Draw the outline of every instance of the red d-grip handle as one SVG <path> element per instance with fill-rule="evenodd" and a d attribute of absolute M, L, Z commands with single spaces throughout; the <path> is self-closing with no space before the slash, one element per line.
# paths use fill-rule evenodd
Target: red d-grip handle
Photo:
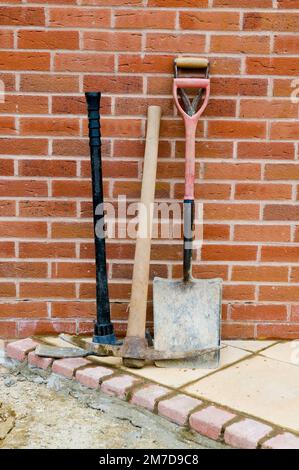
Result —
<path fill-rule="evenodd" d="M 195 161 L 195 141 L 196 129 L 199 118 L 207 106 L 210 93 L 210 80 L 202 78 L 174 78 L 173 89 L 173 93 L 176 106 L 179 112 L 183 117 L 185 125 L 186 138 L 185 161 L 185 193 L 184 200 L 194 200 Z M 180 104 L 178 98 L 178 88 L 198 88 L 205 89 L 205 96 L 202 105 L 194 115 L 190 116 L 186 113 Z"/>

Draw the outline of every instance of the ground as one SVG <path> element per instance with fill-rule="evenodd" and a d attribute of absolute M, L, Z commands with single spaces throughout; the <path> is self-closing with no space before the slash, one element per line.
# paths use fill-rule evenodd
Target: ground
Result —
<path fill-rule="evenodd" d="M 78 448 L 89 449 L 93 448 L 102 449 L 112 448 L 189 449 L 200 449 L 221 447 L 216 442 L 196 436 L 161 418 L 150 413 L 133 407 L 126 403 L 97 392 L 90 391 L 80 386 L 69 387 L 63 380 L 50 383 L 46 385 L 41 377 L 24 374 L 13 375 L 2 366 L 0 372 L 0 398 L 15 414 L 15 424 L 4 440 L 0 441 L 0 448 L 8 449 L 27 448 Z"/>

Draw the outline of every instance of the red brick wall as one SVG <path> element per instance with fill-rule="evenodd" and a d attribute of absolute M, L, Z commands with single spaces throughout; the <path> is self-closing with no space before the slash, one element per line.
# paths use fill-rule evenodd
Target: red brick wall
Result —
<path fill-rule="evenodd" d="M 5 82 L 6 100 L 0 107 L 0 212 L 0 336 L 23 336 L 30 334 L 61 331 L 86 332 L 91 330 L 94 313 L 94 274 L 90 190 L 90 178 L 85 105 L 83 91 L 102 90 L 102 122 L 105 186 L 106 197 L 112 200 L 123 193 L 131 200 L 138 200 L 141 180 L 146 107 L 150 104 L 160 104 L 163 109 L 157 195 L 162 200 L 182 198 L 183 177 L 183 122 L 175 116 L 171 94 L 172 58 L 179 53 L 208 56 L 211 60 L 212 98 L 198 129 L 197 156 L 198 165 L 197 198 L 204 200 L 204 242 L 201 261 L 193 268 L 196 276 L 222 276 L 224 281 L 223 330 L 225 337 L 299 337 L 299 212 L 297 182 L 299 175 L 298 150 L 298 104 L 290 102 L 291 81 L 299 77 L 299 0 L 124 0 L 7 0 L 0 3 L 0 57 L 1 79 Z M 113 317 L 124 330 L 129 295 L 134 245 L 132 240 L 118 240 L 108 245 L 110 288 Z M 177 242 L 167 245 L 156 240 L 152 245 L 152 274 L 180 277 L 181 244 Z"/>

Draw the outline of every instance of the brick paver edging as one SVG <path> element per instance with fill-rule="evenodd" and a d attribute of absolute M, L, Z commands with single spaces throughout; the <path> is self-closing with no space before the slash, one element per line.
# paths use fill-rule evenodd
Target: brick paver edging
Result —
<path fill-rule="evenodd" d="M 33 352 L 38 343 L 30 338 L 8 343 L 6 347 L 6 356 L 18 361 L 27 361 L 29 365 L 49 371 L 77 381 L 87 387 L 100 390 L 104 393 L 127 401 L 134 405 L 145 408 L 181 426 L 187 427 L 191 430 L 207 437 L 227 444 L 233 447 L 245 449 L 299 449 L 299 437 L 275 426 L 220 407 L 215 405 L 172 390 L 166 387 L 149 382 L 129 374 L 96 364 L 88 359 L 76 358 L 69 358 L 54 360 L 50 358 L 40 358 Z"/>

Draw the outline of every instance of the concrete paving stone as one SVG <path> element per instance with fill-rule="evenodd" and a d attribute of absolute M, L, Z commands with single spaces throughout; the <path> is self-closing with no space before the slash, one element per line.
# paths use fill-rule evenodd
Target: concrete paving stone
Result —
<path fill-rule="evenodd" d="M 212 373 L 215 372 L 215 369 L 202 369 L 166 368 L 160 368 L 153 366 L 147 366 L 143 368 L 134 370 L 134 374 L 135 374 L 163 385 L 175 388 L 179 388 L 189 383 Z M 221 350 L 220 365 L 218 370 L 226 366 L 243 358 L 248 357 L 251 353 L 235 348 L 229 347 L 229 346 Z M 124 367 L 124 370 L 130 371 L 131 370 Z"/>
<path fill-rule="evenodd" d="M 17 360 L 22 361 L 26 358 L 27 354 L 31 351 L 34 350 L 38 343 L 30 338 L 25 338 L 27 339 L 23 339 L 8 343 L 6 347 L 6 354 L 10 357 Z"/>
<path fill-rule="evenodd" d="M 185 425 L 188 420 L 188 416 L 193 409 L 203 403 L 201 401 L 188 396 L 183 394 L 179 394 L 169 399 L 163 400 L 159 402 L 158 407 L 158 414 L 180 425 Z"/>
<path fill-rule="evenodd" d="M 235 418 L 236 415 L 227 411 L 214 406 L 210 406 L 192 414 L 189 419 L 190 427 L 194 430 L 198 432 L 203 435 L 216 440 L 220 437 L 224 424 Z"/>
<path fill-rule="evenodd" d="M 154 385 L 148 385 L 138 390 L 134 391 L 132 396 L 131 403 L 135 404 L 135 405 L 143 407 L 151 411 L 153 411 L 157 400 L 165 395 L 171 391 L 164 387 L 158 385 L 152 384 Z"/>
<path fill-rule="evenodd" d="M 62 375 L 68 378 L 72 378 L 79 367 L 86 366 L 90 364 L 90 363 L 91 362 L 84 358 L 64 358 L 66 359 L 61 359 L 54 361 L 52 368 L 52 372 L 57 374 Z"/>
<path fill-rule="evenodd" d="M 271 427 L 263 423 L 250 419 L 244 419 L 244 420 L 234 423 L 226 427 L 224 434 L 224 439 L 227 444 L 241 449 L 253 449 L 257 448 L 260 440 L 268 435 L 272 431 Z"/>
<path fill-rule="evenodd" d="M 94 367 L 90 367 L 83 369 L 81 369 L 77 371 L 75 376 L 76 378 L 79 382 L 87 387 L 92 388 L 98 388 L 103 378 L 108 377 L 108 376 L 113 374 L 114 371 L 110 369 L 104 367 L 98 366 Z"/>
<path fill-rule="evenodd" d="M 36 355 L 34 351 L 31 351 L 28 355 L 28 362 L 29 364 L 34 366 L 45 370 L 49 368 L 52 364 L 54 360 L 53 358 L 41 357 L 37 355 Z"/>
<path fill-rule="evenodd" d="M 265 449 L 299 449 L 299 437 L 296 436 L 290 433 L 283 433 L 277 435 L 266 441 L 262 444 L 262 448 Z"/>
<path fill-rule="evenodd" d="M 137 384 L 142 382 L 140 380 L 128 375 L 124 375 L 105 380 L 101 385 L 101 391 L 111 396 L 116 396 L 122 399 L 126 399 L 127 394 L 130 388 Z"/>
<path fill-rule="evenodd" d="M 273 346 L 266 350 L 261 352 L 261 355 L 280 361 L 299 366 L 299 340 L 294 340 L 286 342 L 280 343 Z"/>
<path fill-rule="evenodd" d="M 255 353 L 256 352 L 263 350 L 263 349 L 275 344 L 277 342 L 275 341 L 253 340 L 224 340 L 223 343 L 224 344 L 240 349 Z"/>
<path fill-rule="evenodd" d="M 275 424 L 275 425 L 288 428 L 295 431 L 299 431 L 299 367 L 261 356 L 255 356 L 227 368 L 184 388 L 185 392 L 217 403 Z"/>

